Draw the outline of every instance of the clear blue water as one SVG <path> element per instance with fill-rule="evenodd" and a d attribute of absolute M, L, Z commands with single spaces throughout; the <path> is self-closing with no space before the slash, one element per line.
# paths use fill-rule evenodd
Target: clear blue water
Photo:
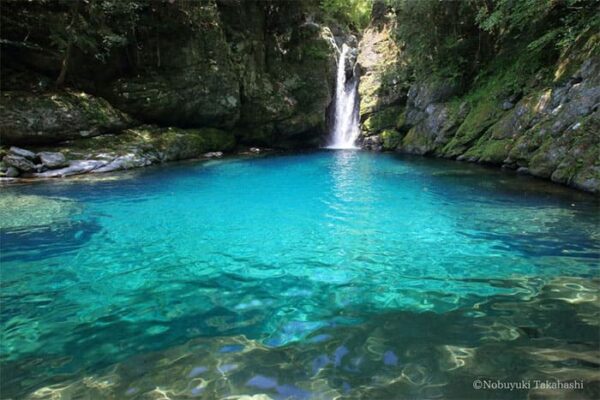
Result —
<path fill-rule="evenodd" d="M 455 162 L 348 151 L 329 151 L 251 159 L 234 159 L 167 166 L 105 176 L 92 180 L 53 182 L 2 188 L 4 224 L 1 233 L 1 397 L 72 398 L 160 398 L 156 389 L 170 398 L 219 398 L 230 395 L 263 393 L 273 398 L 479 398 L 526 397 L 527 393 L 473 392 L 471 381 L 477 377 L 583 379 L 587 388 L 577 394 L 593 398 L 599 394 L 599 268 L 600 237 L 598 203 L 594 197 L 533 179 Z"/>

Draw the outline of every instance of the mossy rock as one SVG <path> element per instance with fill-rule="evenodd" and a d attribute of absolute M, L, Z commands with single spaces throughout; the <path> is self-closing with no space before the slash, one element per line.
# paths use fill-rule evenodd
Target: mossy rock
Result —
<path fill-rule="evenodd" d="M 394 150 L 400 145 L 402 141 L 402 137 L 401 133 L 395 130 L 391 129 L 386 129 L 381 132 L 380 136 L 382 140 L 382 147 L 384 151 Z"/>
<path fill-rule="evenodd" d="M 235 148 L 236 142 L 233 132 L 212 128 L 184 129 L 171 127 L 167 128 L 150 125 L 145 125 L 125 130 L 117 135 L 105 135 L 91 138 L 74 140 L 52 149 L 63 152 L 70 159 L 97 159 L 110 160 L 120 156 L 131 155 L 136 159 L 137 166 L 137 158 L 148 158 L 148 163 L 196 158 L 207 152 L 216 151 L 228 152 Z"/>
<path fill-rule="evenodd" d="M 513 141 L 510 139 L 495 139 L 490 135 L 486 135 L 480 139 L 477 143 L 466 152 L 464 154 L 465 158 L 471 160 L 477 160 L 480 162 L 498 165 L 502 164 L 507 157 L 513 145 Z"/>
<path fill-rule="evenodd" d="M 568 152 L 551 175 L 551 179 L 556 182 L 573 185 L 588 191 L 596 192 L 600 190 L 600 137 L 596 134 L 600 129 L 600 123 L 591 116 L 581 121 L 579 129 L 567 133 L 572 137 L 572 143 Z"/>
<path fill-rule="evenodd" d="M 213 128 L 190 129 L 168 128 L 143 127 L 129 130 L 124 134 L 132 136 L 132 143 L 147 146 L 151 146 L 152 150 L 163 154 L 163 159 L 166 161 L 187 159 L 198 157 L 204 153 L 212 151 L 231 151 L 235 146 L 235 138 L 233 133 Z"/>
<path fill-rule="evenodd" d="M 110 132 L 117 132 L 135 123 L 131 118 L 114 108 L 105 99 L 80 92 L 69 91 L 38 93 L 30 93 L 18 91 L 10 91 L 1 93 L 0 112 L 0 132 L 2 144 L 31 145 L 37 145 L 55 143 L 74 138 L 95 136 Z"/>
<path fill-rule="evenodd" d="M 419 124 L 419 125 L 412 127 L 404 137 L 398 149 L 404 152 L 423 155 L 431 153 L 435 148 L 434 139 L 435 141 L 435 132 L 430 132 L 425 128 L 424 124 Z"/>
<path fill-rule="evenodd" d="M 475 141 L 491 126 L 497 121 L 501 113 L 501 111 L 494 101 L 488 100 L 475 105 L 468 114 L 463 122 L 459 127 L 455 135 L 446 145 L 442 150 L 442 153 L 447 156 L 454 157 L 463 153 L 470 147 L 469 145 Z"/>
<path fill-rule="evenodd" d="M 390 106 L 369 115 L 367 119 L 362 124 L 363 131 L 372 134 L 382 131 L 382 130 L 391 128 L 398 129 L 404 125 L 404 106 Z"/>

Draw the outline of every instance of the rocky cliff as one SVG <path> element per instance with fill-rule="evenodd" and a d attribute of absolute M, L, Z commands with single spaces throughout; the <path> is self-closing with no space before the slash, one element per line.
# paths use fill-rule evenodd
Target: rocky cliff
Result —
<path fill-rule="evenodd" d="M 61 24 L 70 24 L 72 9 L 62 2 L 7 2 L 2 22 L 2 96 L 0 106 L 0 140 L 5 152 L 9 146 L 16 145 L 37 151 L 37 145 L 59 149 L 69 155 L 86 155 L 99 162 L 97 154 L 129 157 L 131 162 L 118 164 L 122 166 L 141 165 L 159 160 L 197 157 L 207 152 L 230 150 L 238 145 L 292 148 L 318 145 L 327 131 L 327 110 L 333 98 L 337 45 L 333 32 L 317 19 L 318 3 L 313 1 L 293 3 L 231 0 L 197 2 L 128 2 L 135 5 L 136 31 L 128 34 L 127 45 L 113 48 L 100 58 L 73 46 L 69 51 L 69 66 L 64 87 L 56 88 L 54 82 L 64 62 L 64 54 L 50 38 Z M 153 141 L 146 142 L 126 129 L 142 126 L 141 130 L 156 138 L 177 132 L 177 143 L 184 148 L 187 139 L 192 150 L 175 156 L 142 157 L 143 147 L 153 147 Z M 211 139 L 198 146 L 197 132 L 212 128 Z M 46 167 L 38 162 L 35 173 L 45 173 Z M 2 171 L 7 172 L 9 162 L 2 165 Z"/>
<path fill-rule="evenodd" d="M 364 148 L 379 151 L 394 151 L 434 156 L 495 165 L 521 173 L 548 179 L 593 193 L 600 193 L 600 57 L 596 47 L 582 42 L 577 50 L 563 54 L 558 62 L 546 70 L 532 74 L 519 70 L 518 55 L 514 55 L 512 64 L 491 70 L 465 90 L 451 81 L 434 78 L 417 80 L 409 79 L 408 62 L 394 37 L 396 18 L 385 10 L 379 10 L 364 33 L 359 48 L 359 62 L 363 71 L 359 90 L 361 98 L 361 143 Z"/>

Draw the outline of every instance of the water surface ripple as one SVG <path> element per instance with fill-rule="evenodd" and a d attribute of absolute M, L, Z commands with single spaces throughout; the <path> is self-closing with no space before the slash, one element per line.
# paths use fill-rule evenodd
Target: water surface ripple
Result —
<path fill-rule="evenodd" d="M 217 398 L 264 394 L 272 399 L 389 398 L 483 398 L 471 386 L 476 378 L 508 380 L 537 379 L 584 380 L 585 386 L 578 398 L 599 398 L 599 252 L 598 203 L 594 197 L 530 178 L 461 163 L 351 151 L 328 151 L 253 159 L 237 159 L 183 164 L 112 175 L 94 181 L 56 182 L 3 188 L 0 195 L 1 285 L 0 301 L 2 376 L 0 380 L 1 398 Z M 532 391 L 486 393 L 489 398 L 523 398 L 558 394 Z"/>

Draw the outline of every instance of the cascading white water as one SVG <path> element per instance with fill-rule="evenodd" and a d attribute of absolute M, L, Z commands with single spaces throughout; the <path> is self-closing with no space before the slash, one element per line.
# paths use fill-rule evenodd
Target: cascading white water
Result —
<path fill-rule="evenodd" d="M 330 142 L 327 148 L 334 149 L 353 149 L 357 148 L 354 144 L 360 132 L 359 127 L 359 118 L 356 99 L 358 80 L 354 73 L 350 79 L 346 78 L 345 66 L 349 48 L 346 44 L 343 44 L 338 62 L 336 84 L 335 107 L 335 117 L 333 129 L 331 136 Z"/>

